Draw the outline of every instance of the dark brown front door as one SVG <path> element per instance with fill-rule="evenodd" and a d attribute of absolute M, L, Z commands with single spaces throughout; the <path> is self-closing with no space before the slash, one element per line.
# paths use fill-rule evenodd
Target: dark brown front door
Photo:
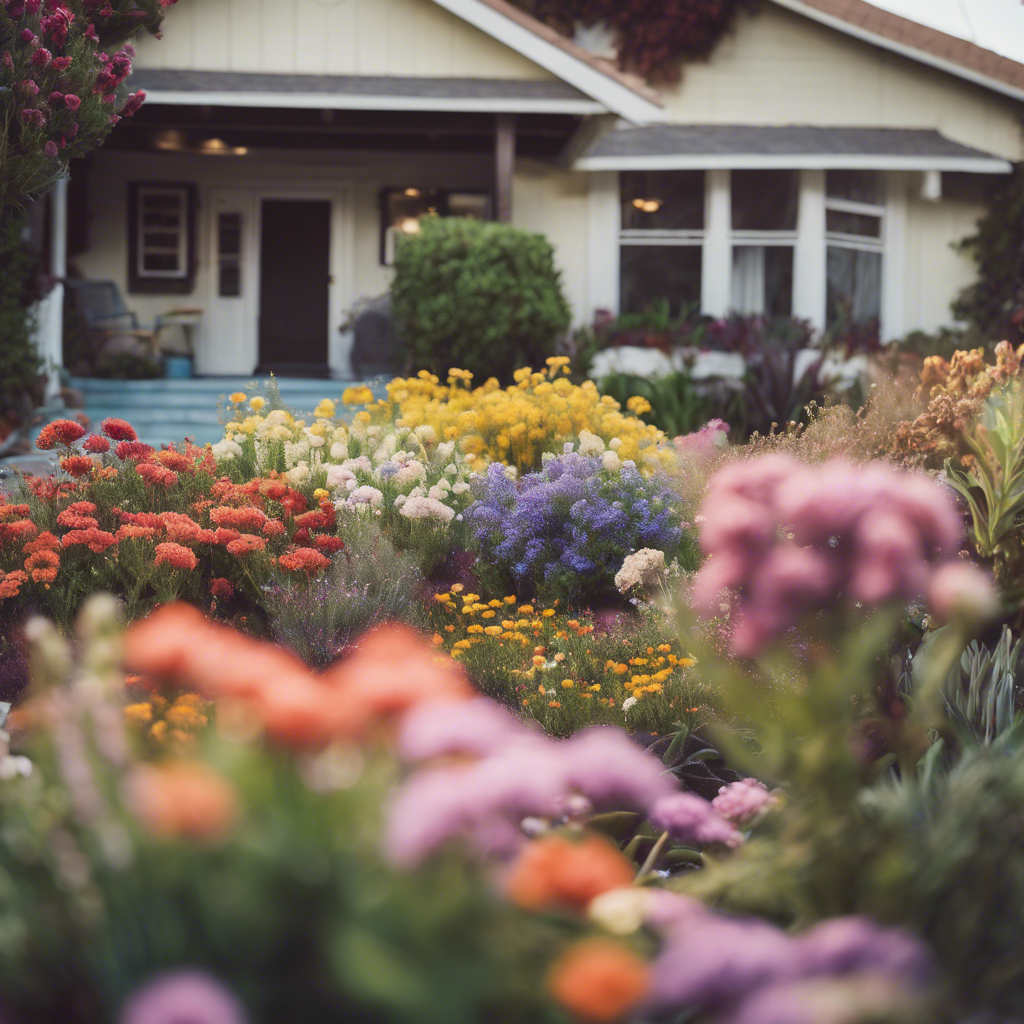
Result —
<path fill-rule="evenodd" d="M 275 371 L 282 374 L 326 374 L 328 365 L 330 202 L 323 200 L 268 200 L 262 202 L 259 329 L 260 371 Z"/>

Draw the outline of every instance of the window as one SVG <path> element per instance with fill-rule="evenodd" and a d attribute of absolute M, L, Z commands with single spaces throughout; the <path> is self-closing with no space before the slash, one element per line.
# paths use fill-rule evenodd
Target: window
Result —
<path fill-rule="evenodd" d="M 620 310 L 625 313 L 641 313 L 660 300 L 668 300 L 671 314 L 677 316 L 700 303 L 705 206 L 705 178 L 703 170 L 674 172 L 623 172 L 620 178 L 622 210 L 620 236 Z"/>
<path fill-rule="evenodd" d="M 218 241 L 218 294 L 222 297 L 241 297 L 241 244 L 242 222 L 241 213 L 218 213 L 217 237 Z"/>
<path fill-rule="evenodd" d="M 878 328 L 881 312 L 883 246 L 885 209 L 882 176 L 875 171 L 828 171 L 826 175 L 826 225 L 827 261 L 826 326 L 845 325 Z"/>
<path fill-rule="evenodd" d="M 492 198 L 488 192 L 454 191 L 409 187 L 383 189 L 381 195 L 381 263 L 388 266 L 393 263 L 395 240 L 402 234 L 417 234 L 420 230 L 420 220 L 425 216 L 447 216 L 483 220 L 492 220 Z"/>
<path fill-rule="evenodd" d="M 132 183 L 129 187 L 128 227 L 129 271 L 129 292 L 163 294 L 186 294 L 192 292 L 195 269 L 195 189 L 193 185 L 152 184 Z"/>
<path fill-rule="evenodd" d="M 738 170 L 731 173 L 732 274 L 730 294 L 732 311 L 745 314 L 791 315 L 793 306 L 793 265 L 800 183 L 799 172 L 787 170 Z"/>

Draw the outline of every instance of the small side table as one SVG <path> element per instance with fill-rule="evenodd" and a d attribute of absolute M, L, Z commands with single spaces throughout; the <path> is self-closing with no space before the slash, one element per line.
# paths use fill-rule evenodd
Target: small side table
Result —
<path fill-rule="evenodd" d="M 202 308 L 189 307 L 172 309 L 167 313 L 156 318 L 155 323 L 155 330 L 158 334 L 164 327 L 176 326 L 182 329 L 188 353 L 194 357 L 195 351 L 195 333 L 201 321 L 203 310 Z"/>

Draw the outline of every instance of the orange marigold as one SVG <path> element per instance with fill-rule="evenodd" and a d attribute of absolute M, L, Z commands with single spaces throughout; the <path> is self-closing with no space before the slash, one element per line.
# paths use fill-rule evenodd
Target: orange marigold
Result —
<path fill-rule="evenodd" d="M 72 529 L 82 530 L 99 527 L 99 522 L 95 517 L 85 512 L 79 510 L 79 506 L 88 506 L 92 503 L 80 502 L 61 511 L 58 515 L 56 520 L 58 525 Z M 91 511 L 95 511 L 95 506 L 91 506 Z"/>
<path fill-rule="evenodd" d="M 560 836 L 551 836 L 532 843 L 519 855 L 507 880 L 507 893 L 511 901 L 529 910 L 539 911 L 553 907 L 583 911 L 595 897 L 607 891 L 630 885 L 634 874 L 633 866 L 619 851 L 606 840 L 596 835 L 591 835 L 579 842 L 573 842 Z"/>
<path fill-rule="evenodd" d="M 47 424 L 42 430 L 36 442 L 37 447 L 42 450 L 51 450 L 58 444 L 69 446 L 84 436 L 86 432 L 82 425 L 72 420 L 60 419 Z"/>
<path fill-rule="evenodd" d="M 60 459 L 60 466 L 63 471 L 76 478 L 87 475 L 97 464 L 93 459 L 85 455 L 74 455 L 70 456 L 66 456 Z"/>
<path fill-rule="evenodd" d="M 177 569 L 195 569 L 198 564 L 198 559 L 192 550 L 180 544 L 172 542 L 165 542 L 156 545 L 156 552 L 155 565 L 167 564 Z"/>
<path fill-rule="evenodd" d="M 278 564 L 284 569 L 290 572 L 305 572 L 311 575 L 316 573 L 330 565 L 330 560 L 321 553 L 313 548 L 305 547 L 299 547 L 292 551 L 282 554 L 278 559 Z"/>
<path fill-rule="evenodd" d="M 116 441 L 123 442 L 133 442 L 137 440 L 137 434 L 133 427 L 125 420 L 113 417 L 108 417 L 101 422 L 101 431 L 108 437 Z"/>
<path fill-rule="evenodd" d="M 335 536 L 323 535 L 319 535 L 314 538 L 314 542 L 320 550 L 330 553 L 334 553 L 344 549 L 345 545 L 341 539 Z"/>
<path fill-rule="evenodd" d="M 647 963 L 625 947 L 607 938 L 595 937 L 577 942 L 568 948 L 552 967 L 548 977 L 548 990 L 555 1000 L 578 1020 L 600 1024 L 620 1020 L 647 992 L 650 979 L 650 969 Z"/>

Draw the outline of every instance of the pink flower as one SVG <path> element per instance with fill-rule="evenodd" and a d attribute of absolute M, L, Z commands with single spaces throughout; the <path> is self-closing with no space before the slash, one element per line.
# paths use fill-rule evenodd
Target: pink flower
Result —
<path fill-rule="evenodd" d="M 69 93 L 64 95 L 64 104 L 69 111 L 77 111 L 81 104 L 81 98 L 73 93 Z"/>
<path fill-rule="evenodd" d="M 46 142 L 44 149 L 44 154 L 47 158 L 52 159 L 58 157 L 58 145 L 53 141 L 51 140 Z"/>
<path fill-rule="evenodd" d="M 772 795 L 762 783 L 753 778 L 747 778 L 721 788 L 711 804 L 715 811 L 734 825 L 740 827 L 750 824 L 769 808 L 778 802 L 776 797 Z"/>
<path fill-rule="evenodd" d="M 34 67 L 46 67 L 52 59 L 52 55 L 49 50 L 42 48 L 38 48 L 31 57 L 30 62 Z"/>
<path fill-rule="evenodd" d="M 971 562 L 955 562 L 942 567 L 933 576 L 929 585 L 928 596 L 930 607 L 941 619 L 950 619 L 957 615 L 962 615 L 975 620 L 982 620 L 992 616 L 999 610 L 999 597 L 990 575 Z"/>
<path fill-rule="evenodd" d="M 657 800 L 651 808 L 648 817 L 653 826 L 668 832 L 675 841 L 702 844 L 719 844 L 734 848 L 742 844 L 744 838 L 726 819 L 716 812 L 711 803 L 693 793 L 677 792 Z"/>
<path fill-rule="evenodd" d="M 141 107 L 146 98 L 146 94 L 142 89 L 137 92 L 130 94 L 120 112 L 120 117 L 130 117 Z"/>

